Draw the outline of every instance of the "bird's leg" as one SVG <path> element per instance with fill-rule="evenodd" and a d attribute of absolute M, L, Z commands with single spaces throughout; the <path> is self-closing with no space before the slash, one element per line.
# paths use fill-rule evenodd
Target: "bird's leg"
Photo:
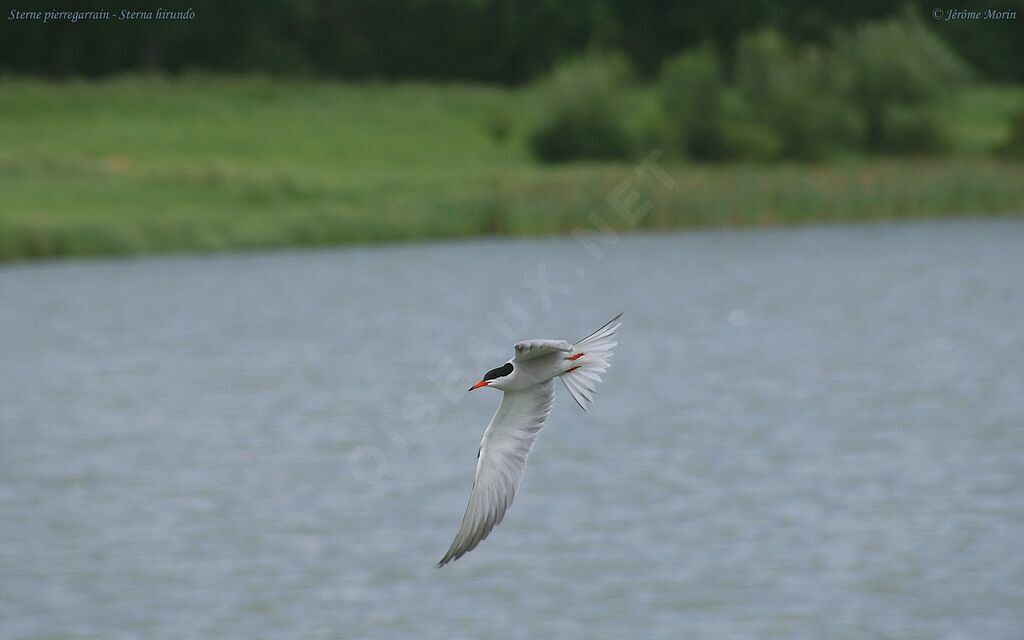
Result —
<path fill-rule="evenodd" d="M 575 361 L 587 354 L 583 353 L 585 352 L 581 352 L 565 358 L 570 361 Z M 575 370 L 580 368 L 581 365 L 576 365 L 564 371 L 563 374 L 569 373 Z"/>

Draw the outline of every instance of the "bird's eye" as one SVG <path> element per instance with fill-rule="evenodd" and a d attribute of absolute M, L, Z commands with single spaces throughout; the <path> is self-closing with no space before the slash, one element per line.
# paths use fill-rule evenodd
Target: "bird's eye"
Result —
<path fill-rule="evenodd" d="M 506 376 L 512 373 L 513 369 L 513 364 L 510 362 L 502 366 L 489 371 L 484 375 L 483 380 L 487 381 Z"/>

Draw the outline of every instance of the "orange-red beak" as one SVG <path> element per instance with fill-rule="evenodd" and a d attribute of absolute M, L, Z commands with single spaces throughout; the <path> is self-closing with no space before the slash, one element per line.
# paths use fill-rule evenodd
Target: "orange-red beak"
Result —
<path fill-rule="evenodd" d="M 479 388 L 488 386 L 491 382 L 482 380 L 473 385 L 469 390 L 470 391 L 474 390 Z"/>

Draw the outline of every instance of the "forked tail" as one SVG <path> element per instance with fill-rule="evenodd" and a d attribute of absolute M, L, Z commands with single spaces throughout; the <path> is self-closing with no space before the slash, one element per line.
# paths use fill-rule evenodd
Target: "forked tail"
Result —
<path fill-rule="evenodd" d="M 572 351 L 566 358 L 566 371 L 559 376 L 570 394 L 584 411 L 588 411 L 602 374 L 608 367 L 616 345 L 615 334 L 620 325 L 621 312 L 596 331 L 573 345 Z"/>

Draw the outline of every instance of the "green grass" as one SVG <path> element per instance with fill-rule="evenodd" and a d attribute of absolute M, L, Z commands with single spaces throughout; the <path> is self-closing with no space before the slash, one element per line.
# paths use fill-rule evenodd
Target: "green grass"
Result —
<path fill-rule="evenodd" d="M 441 85 L 354 85 L 313 81 L 283 83 L 264 79 L 194 76 L 176 80 L 130 76 L 96 83 L 4 79 L 0 89 L 0 260 L 63 255 L 129 254 L 156 251 L 211 250 L 411 240 L 497 234 L 561 233 L 593 225 L 587 215 L 594 210 L 611 226 L 629 228 L 604 199 L 626 179 L 654 206 L 638 225 L 645 228 L 782 223 L 1024 211 L 1024 166 L 999 162 L 981 154 L 1001 142 L 1007 116 L 1024 102 L 1024 91 L 985 87 L 950 103 L 944 113 L 960 152 L 946 160 L 853 160 L 813 167 L 794 165 L 672 166 L 676 187 L 668 190 L 651 177 L 637 178 L 631 164 L 546 167 L 532 161 L 525 147 L 526 132 L 538 116 L 539 99 L 533 90 Z M 511 123 L 511 136 L 504 144 L 491 139 L 487 129 L 499 112 Z"/>

